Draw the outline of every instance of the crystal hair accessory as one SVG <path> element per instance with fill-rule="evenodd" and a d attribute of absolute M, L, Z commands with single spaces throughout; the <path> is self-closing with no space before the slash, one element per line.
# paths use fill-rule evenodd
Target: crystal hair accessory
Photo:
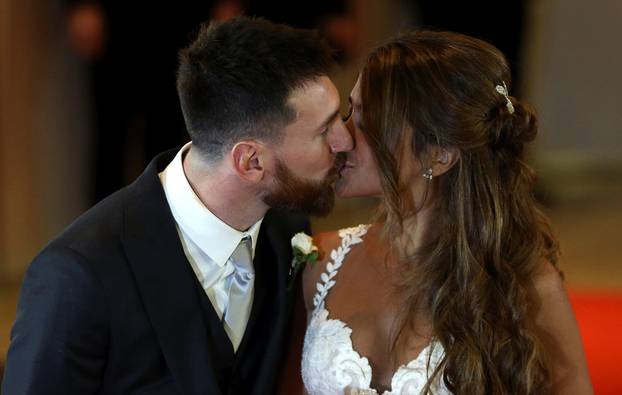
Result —
<path fill-rule="evenodd" d="M 505 81 L 502 81 L 503 86 L 499 85 L 496 85 L 495 90 L 500 94 L 504 96 L 506 100 L 506 106 L 510 114 L 513 114 L 515 110 L 513 105 L 510 99 L 509 100 L 509 95 L 507 87 Z"/>

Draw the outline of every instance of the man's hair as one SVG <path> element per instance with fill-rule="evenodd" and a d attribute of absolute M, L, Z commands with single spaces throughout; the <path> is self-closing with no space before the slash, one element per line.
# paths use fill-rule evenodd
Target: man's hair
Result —
<path fill-rule="evenodd" d="M 221 158 L 224 150 L 243 138 L 253 138 L 269 141 L 279 141 L 283 128 L 296 117 L 295 109 L 288 106 L 287 100 L 292 91 L 303 86 L 308 81 L 327 74 L 333 63 L 329 47 L 315 31 L 299 29 L 273 23 L 259 18 L 238 17 L 227 21 L 202 25 L 197 38 L 186 48 L 180 51 L 180 61 L 177 76 L 177 89 L 187 129 L 193 142 L 206 159 L 217 160 Z"/>

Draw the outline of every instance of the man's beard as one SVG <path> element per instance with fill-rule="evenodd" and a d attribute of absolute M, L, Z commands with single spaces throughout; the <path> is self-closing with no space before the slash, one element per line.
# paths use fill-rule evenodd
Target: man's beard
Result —
<path fill-rule="evenodd" d="M 281 161 L 277 157 L 275 177 L 276 188 L 263 197 L 263 201 L 272 208 L 303 213 L 308 215 L 325 216 L 331 211 L 334 205 L 335 195 L 333 186 L 335 182 L 339 177 L 339 173 L 346 159 L 345 153 L 338 153 L 335 159 L 335 163 L 326 176 L 321 181 L 306 180 L 294 175 L 292 171 Z"/>

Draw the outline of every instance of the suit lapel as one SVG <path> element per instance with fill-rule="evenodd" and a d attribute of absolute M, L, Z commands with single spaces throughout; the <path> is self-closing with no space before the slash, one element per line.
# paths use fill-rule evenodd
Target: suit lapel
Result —
<path fill-rule="evenodd" d="M 274 379 L 276 375 L 285 337 L 284 331 L 285 325 L 289 320 L 288 295 L 286 288 L 287 274 L 291 259 L 291 251 L 287 234 L 282 230 L 270 211 L 263 220 L 256 255 L 259 259 L 255 264 L 262 266 L 257 271 L 259 276 L 256 288 L 256 293 L 259 297 L 258 302 L 254 305 L 244 339 L 237 356 L 235 372 L 245 372 L 242 376 L 253 374 L 254 380 L 252 388 L 248 388 L 249 393 L 257 394 L 270 393 Z M 260 347 L 260 354 L 259 359 L 247 358 L 257 351 L 255 347 Z M 269 325 L 269 331 L 258 331 L 259 325 Z M 257 333 L 267 333 L 267 336 L 259 338 Z M 258 322 L 263 319 L 268 322 Z"/>
<path fill-rule="evenodd" d="M 139 291 L 170 371 L 186 394 L 220 394 L 210 358 L 205 323 L 202 312 L 201 303 L 194 284 L 195 276 L 184 254 L 174 221 L 157 174 L 172 160 L 175 152 L 168 152 L 157 157 L 148 167 L 138 180 L 127 189 L 123 241 L 130 265 L 135 276 Z"/>

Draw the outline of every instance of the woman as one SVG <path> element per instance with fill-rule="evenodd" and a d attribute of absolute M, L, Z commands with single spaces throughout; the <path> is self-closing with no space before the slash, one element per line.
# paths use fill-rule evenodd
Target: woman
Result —
<path fill-rule="evenodd" d="M 417 32 L 395 38 L 371 53 L 350 96 L 352 108 L 348 123 L 356 141 L 336 190 L 341 197 L 379 195 L 382 199 L 378 223 L 315 236 L 322 260 L 305 268 L 303 283 L 309 323 L 303 348 L 302 375 L 308 394 L 408 394 L 431 393 L 480 394 L 588 394 L 592 392 L 579 334 L 557 266 L 558 249 L 547 219 L 537 207 L 532 192 L 536 177 L 524 158 L 524 145 L 536 138 L 536 118 L 530 107 L 509 95 L 510 74 L 506 60 L 496 48 L 482 41 L 459 34 L 443 32 Z"/>

